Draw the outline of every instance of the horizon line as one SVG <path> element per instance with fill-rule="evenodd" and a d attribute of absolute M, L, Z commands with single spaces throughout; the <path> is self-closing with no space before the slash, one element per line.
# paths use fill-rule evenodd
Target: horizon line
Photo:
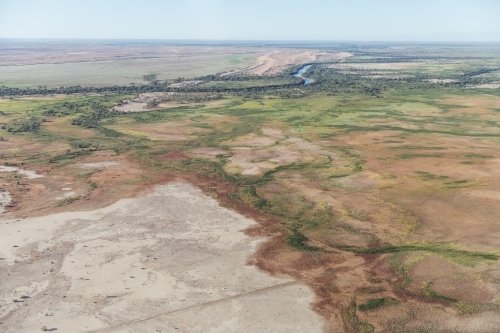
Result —
<path fill-rule="evenodd" d="M 210 42 L 310 42 L 314 43 L 321 42 L 352 42 L 375 43 L 386 43 L 390 42 L 399 43 L 416 43 L 420 42 L 427 43 L 500 43 L 500 40 L 483 40 L 479 41 L 475 40 L 386 40 L 380 39 L 382 40 L 344 39 L 214 39 L 192 38 L 105 38 L 83 37 L 0 37 L 0 40 L 71 40 L 114 41 L 190 41 L 197 42 L 201 41 Z"/>

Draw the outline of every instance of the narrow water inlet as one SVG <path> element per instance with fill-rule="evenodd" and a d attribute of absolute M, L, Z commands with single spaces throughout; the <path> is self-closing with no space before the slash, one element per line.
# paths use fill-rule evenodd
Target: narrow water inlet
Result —
<path fill-rule="evenodd" d="M 308 69 L 312 67 L 312 65 L 304 65 L 303 67 L 299 69 L 297 73 L 293 75 L 295 77 L 299 77 L 303 79 L 304 81 L 304 85 L 308 85 L 314 82 L 310 79 L 309 78 L 305 78 L 303 75 Z"/>

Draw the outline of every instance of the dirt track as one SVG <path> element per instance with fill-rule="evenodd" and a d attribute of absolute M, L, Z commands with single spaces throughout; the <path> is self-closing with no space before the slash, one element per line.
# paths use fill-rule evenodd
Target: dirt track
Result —
<path fill-rule="evenodd" d="M 0 286 L 0 320 L 3 332 L 38 332 L 42 326 L 61 332 L 308 332 L 322 332 L 323 320 L 309 308 L 314 296 L 309 289 L 286 277 L 272 277 L 245 263 L 263 239 L 247 236 L 241 231 L 256 223 L 238 214 L 220 207 L 216 201 L 190 185 L 182 182 L 156 187 L 153 193 L 134 199 L 123 199 L 108 207 L 96 211 L 63 213 L 44 217 L 21 219 L 0 219 L 2 231 L 0 246 L 0 272 L 3 282 Z"/>

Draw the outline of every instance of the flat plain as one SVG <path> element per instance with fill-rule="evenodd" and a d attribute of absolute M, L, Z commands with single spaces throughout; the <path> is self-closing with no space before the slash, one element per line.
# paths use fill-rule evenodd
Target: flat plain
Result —
<path fill-rule="evenodd" d="M 81 332 L 100 330 L 114 332 L 113 327 L 146 331 L 165 319 L 187 332 L 200 332 L 217 327 L 236 332 L 255 322 L 239 315 L 249 311 L 256 318 L 273 321 L 252 307 L 253 302 L 263 302 L 273 309 L 281 306 L 263 298 L 278 299 L 293 310 L 272 318 L 314 318 L 298 331 L 353 332 L 496 332 L 500 328 L 499 173 L 500 105 L 498 45 L 408 46 L 401 48 L 383 45 L 295 45 L 269 48 L 255 46 L 231 47 L 231 52 L 253 50 L 242 69 L 219 75 L 208 63 L 198 67 L 214 75 L 196 74 L 196 81 L 188 79 L 173 80 L 159 73 L 153 82 L 139 86 L 125 84 L 106 88 L 105 84 L 76 89 L 61 83 L 59 88 L 20 89 L 18 83 L 0 88 L 0 155 L 4 166 L 37 172 L 44 177 L 30 179 L 18 172 L 1 172 L 0 186 L 10 197 L 0 226 L 12 234 L 0 249 L 0 271 L 9 282 L 2 292 L 0 320 L 14 332 L 29 310 L 45 312 L 44 295 L 58 278 L 69 281 L 61 302 L 93 302 L 90 297 L 107 293 L 93 270 L 133 259 L 136 271 L 115 278 L 130 290 L 115 290 L 116 299 L 100 301 L 83 315 L 98 316 L 94 328 L 82 328 Z M 251 269 L 256 281 L 248 284 L 264 294 L 238 305 L 240 312 L 228 315 L 224 324 L 213 313 L 224 311 L 224 303 L 204 311 L 197 327 L 182 326 L 191 316 L 169 314 L 168 297 L 177 297 L 185 284 L 193 284 L 209 301 L 239 294 L 229 286 L 240 283 L 229 278 L 226 284 L 205 281 L 214 266 L 182 257 L 185 247 L 170 249 L 183 239 L 201 247 L 209 245 L 192 241 L 199 235 L 217 248 L 207 252 L 223 261 L 234 270 Z M 158 317 L 145 308 L 137 311 L 137 318 L 127 323 L 119 314 L 134 302 L 148 302 L 148 288 L 157 288 L 162 273 L 172 262 L 169 256 L 203 274 L 176 277 L 163 285 L 175 285 L 158 300 Z M 177 195 L 197 197 L 218 212 L 207 221 L 199 223 L 188 217 L 190 230 L 182 230 L 182 205 L 189 216 L 190 206 L 171 199 Z M 32 281 L 31 289 L 14 288 L 11 275 L 20 274 L 27 267 L 39 267 L 40 278 Z M 207 223 L 219 220 L 228 215 L 246 222 L 223 231 L 215 222 L 212 235 L 202 230 Z M 53 214 L 104 214 L 105 218 L 67 219 L 52 227 L 57 220 Z M 39 226 L 53 231 L 27 237 L 21 227 L 45 220 Z M 314 65 L 304 74 L 315 82 L 307 86 L 291 75 L 306 63 Z M 227 46 L 198 46 L 200 52 L 227 53 Z M 225 241 L 244 249 L 235 260 L 225 247 Z M 289 282 L 277 297 L 265 287 Z M 50 327 L 64 327 L 54 311 Z M 109 249 L 101 253 L 91 252 L 106 241 Z M 42 325 L 43 316 L 25 325 Z M 176 241 L 163 248 L 160 244 L 168 239 Z M 254 327 L 246 331 L 265 332 L 264 328 Z M 200 297 L 191 295 L 185 299 L 194 302 Z M 67 64 L 83 67 L 86 61 Z M 43 84 L 27 81 L 32 88 Z M 173 204 L 161 207 L 161 199 Z M 119 234 L 128 231 L 126 242 Z M 62 251 L 55 261 L 52 252 Z M 121 252 L 116 246 L 131 247 Z M 32 299 L 18 298 L 29 293 Z M 133 201 L 127 208 L 116 208 Z"/>

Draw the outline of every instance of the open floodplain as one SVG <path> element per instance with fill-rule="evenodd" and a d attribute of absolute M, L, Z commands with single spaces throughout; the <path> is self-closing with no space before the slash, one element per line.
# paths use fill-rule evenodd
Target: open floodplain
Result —
<path fill-rule="evenodd" d="M 144 78 L 144 84 L 70 86 L 65 75 L 40 88 L 34 80 L 27 89 L 25 84 L 0 85 L 0 212 L 0 276 L 0 330 L 7 332 L 32 332 L 43 328 L 67 332 L 499 332 L 500 328 L 500 73 L 499 45 L 309 45 L 268 46 L 199 46 L 175 46 L 189 56 L 225 54 L 241 51 L 249 62 L 240 68 L 226 67 L 223 74 L 201 72 L 174 79 L 158 68 L 133 75 Z M 90 58 L 80 48 L 64 46 L 59 53 L 77 53 L 81 65 Z M 43 59 L 57 56 L 57 46 L 53 45 L 31 65 L 47 63 Z M 306 65 L 312 65 L 301 75 L 311 80 L 311 85 L 293 75 Z M 6 51 L 0 59 L 9 67 L 15 66 Z M 121 52 L 131 58 L 135 51 L 124 47 Z M 110 56 L 90 61 L 118 61 Z M 174 46 L 161 48 L 161 58 Z M 69 63 L 65 55 L 58 60 Z M 19 49 L 11 57 L 19 58 Z"/>

